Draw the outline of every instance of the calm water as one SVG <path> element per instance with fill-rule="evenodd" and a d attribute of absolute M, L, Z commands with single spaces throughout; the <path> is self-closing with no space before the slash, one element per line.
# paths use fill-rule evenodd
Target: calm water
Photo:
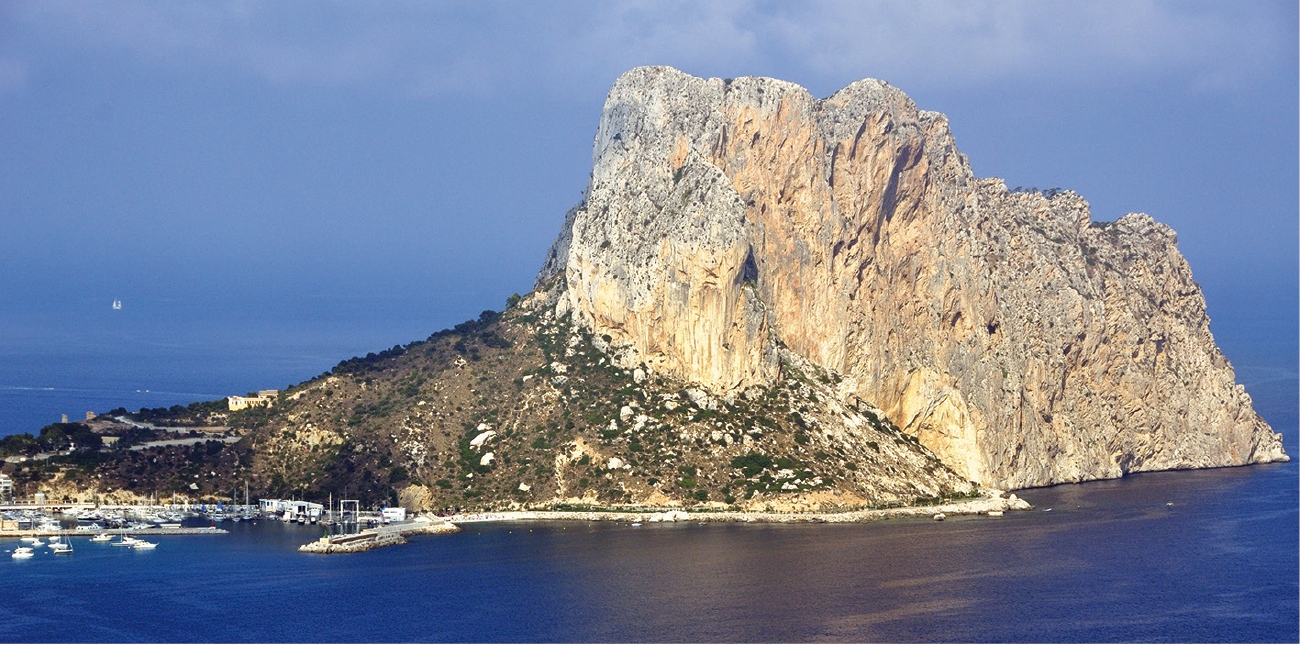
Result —
<path fill-rule="evenodd" d="M 295 553 L 296 546 L 317 537 L 319 529 L 271 522 L 235 525 L 228 536 L 160 537 L 154 552 L 133 552 L 76 539 L 74 555 L 0 561 L 0 633 L 5 641 L 174 641 L 197 642 L 381 641 L 719 641 L 1184 641 L 1297 642 L 1297 465 L 1284 465 L 1143 475 L 1117 481 L 1052 487 L 1023 493 L 1042 509 L 995 518 L 955 518 L 943 523 L 910 520 L 858 525 L 620 525 L 604 523 L 520 523 L 470 526 L 458 535 L 416 538 L 411 544 L 349 556 L 312 556 Z"/>
<path fill-rule="evenodd" d="M 0 553 L 0 642 L 572 641 L 1179 641 L 1298 642 L 1298 466 L 1293 464 L 1143 475 L 1120 480 L 1025 491 L 1041 510 L 995 518 L 887 522 L 852 526 L 530 524 L 471 526 L 462 534 L 415 539 L 410 545 L 350 556 L 306 556 L 294 549 L 317 536 L 316 529 L 271 523 L 234 525 L 228 536 L 160 537 L 157 551 L 135 553 L 76 539 L 74 555 L 15 561 Z M 456 319 L 426 325 L 417 314 L 331 323 L 263 320 L 253 327 L 208 320 L 179 323 L 162 311 L 139 308 L 122 317 L 95 314 L 68 324 L 5 320 L 0 341 L 0 434 L 34 431 L 65 413 L 75 420 L 87 410 L 165 406 L 298 382 L 328 369 L 343 358 L 420 338 Z M 1288 453 L 1300 456 L 1297 444 L 1297 379 L 1294 325 L 1265 320 L 1217 320 L 1216 335 L 1265 419 L 1285 435 Z"/>

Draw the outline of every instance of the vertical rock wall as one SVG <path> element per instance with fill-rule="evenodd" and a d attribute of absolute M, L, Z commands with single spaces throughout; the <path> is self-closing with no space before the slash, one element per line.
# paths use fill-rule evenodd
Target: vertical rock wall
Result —
<path fill-rule="evenodd" d="M 592 177 L 583 201 L 570 212 L 538 278 L 539 285 L 562 274 L 568 283 L 563 304 L 578 320 L 651 367 L 720 392 L 769 383 L 778 375 L 775 343 L 846 376 L 857 391 L 963 475 L 989 485 L 1012 488 L 1109 477 L 1140 470 L 1218 466 L 1285 459 L 1278 436 L 1258 417 L 1209 333 L 1204 301 L 1170 229 L 1140 214 L 1107 224 L 1091 223 L 1087 203 L 1075 194 L 1009 193 L 1000 180 L 974 179 L 941 114 L 919 111 L 903 93 L 880 81 L 864 79 L 820 101 L 799 86 L 767 78 L 699 79 L 669 68 L 637 68 L 620 77 L 608 96 L 594 144 Z"/>

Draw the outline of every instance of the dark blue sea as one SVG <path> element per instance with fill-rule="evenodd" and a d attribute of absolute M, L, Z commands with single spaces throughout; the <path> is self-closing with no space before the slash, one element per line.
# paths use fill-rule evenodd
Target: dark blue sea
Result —
<path fill-rule="evenodd" d="M 1146 474 L 1118 480 L 1021 491 L 1038 510 L 994 518 L 883 522 L 863 525 L 651 525 L 519 523 L 469 526 L 457 535 L 416 538 L 408 545 L 348 556 L 310 556 L 294 549 L 318 536 L 318 529 L 278 523 L 232 524 L 225 536 L 159 537 L 155 552 L 133 552 L 75 539 L 73 555 L 16 561 L 0 553 L 0 642 L 505 642 L 680 641 L 1027 642 L 1300 642 L 1298 462 L 1241 468 Z M 458 321 L 453 317 L 428 325 L 418 314 L 337 320 L 325 315 L 307 320 L 166 319 L 165 311 L 139 307 L 116 318 L 97 310 L 80 321 L 12 323 L 0 339 L 0 434 L 34 431 L 66 414 L 77 419 L 87 410 L 166 406 L 295 383 L 327 370 L 341 359 L 413 340 Z M 1262 415 L 1284 436 L 1287 451 L 1297 458 L 1296 328 L 1271 319 L 1217 319 L 1213 329 Z"/>
<path fill-rule="evenodd" d="M 319 536 L 319 528 L 271 522 L 229 524 L 229 535 L 159 537 L 154 552 L 135 552 L 75 538 L 73 555 L 0 561 L 0 639 L 18 642 L 562 642 L 801 641 L 902 642 L 1297 642 L 1297 467 L 1293 464 L 1149 474 L 1119 480 L 1024 491 L 1039 509 L 997 517 L 889 521 L 860 525 L 742 525 L 571 523 L 477 524 L 456 535 L 418 537 L 406 545 L 346 556 L 299 555 L 294 548 Z"/>

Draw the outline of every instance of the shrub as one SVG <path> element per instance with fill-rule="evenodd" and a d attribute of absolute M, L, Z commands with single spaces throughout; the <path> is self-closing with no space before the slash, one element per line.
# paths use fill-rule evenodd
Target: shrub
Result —
<path fill-rule="evenodd" d="M 733 458 L 730 464 L 733 468 L 737 468 L 741 469 L 746 477 L 752 477 L 773 465 L 772 458 L 760 453 L 751 453 L 746 455 L 740 456 Z"/>

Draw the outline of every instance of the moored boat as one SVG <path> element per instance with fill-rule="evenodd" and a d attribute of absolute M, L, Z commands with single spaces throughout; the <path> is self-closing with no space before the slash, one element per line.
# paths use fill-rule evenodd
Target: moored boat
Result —
<path fill-rule="evenodd" d="M 132 550 L 145 550 L 157 548 L 157 544 L 142 540 L 135 540 L 131 545 Z"/>
<path fill-rule="evenodd" d="M 20 559 L 25 558 L 29 558 L 34 556 L 34 550 L 30 547 L 22 546 L 14 550 L 11 557 Z"/>
<path fill-rule="evenodd" d="M 107 533 L 100 533 L 89 540 L 92 542 L 109 542 L 112 540 L 112 536 Z"/>

